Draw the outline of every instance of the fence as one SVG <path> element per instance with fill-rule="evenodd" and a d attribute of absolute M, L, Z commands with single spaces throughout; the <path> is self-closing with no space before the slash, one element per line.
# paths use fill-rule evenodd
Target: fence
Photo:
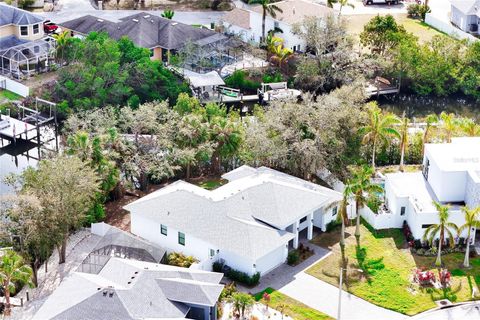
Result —
<path fill-rule="evenodd" d="M 461 40 L 466 39 L 472 41 L 478 41 L 479 39 L 470 34 L 467 33 L 455 27 L 448 22 L 446 22 L 436 17 L 430 13 L 428 13 L 425 19 L 425 23 L 453 37 Z"/>
<path fill-rule="evenodd" d="M 25 97 L 29 96 L 29 87 L 26 86 L 18 82 L 8 78 L 1 76 L 0 77 L 0 88 L 3 89 L 10 91 L 19 95 L 23 97 Z"/>

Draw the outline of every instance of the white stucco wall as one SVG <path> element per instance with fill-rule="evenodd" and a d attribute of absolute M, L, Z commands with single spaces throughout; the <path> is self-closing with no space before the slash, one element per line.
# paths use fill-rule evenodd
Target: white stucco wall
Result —
<path fill-rule="evenodd" d="M 428 174 L 428 182 L 440 202 L 459 202 L 465 200 L 466 172 L 464 171 L 444 171 L 440 168 L 432 157 L 428 157 L 430 164 Z"/>
<path fill-rule="evenodd" d="M 279 247 L 275 250 L 261 258 L 257 260 L 255 264 L 256 266 L 255 271 L 260 273 L 260 275 L 264 275 L 268 272 L 272 270 L 286 261 L 288 253 L 288 245 L 286 244 Z"/>
<path fill-rule="evenodd" d="M 480 206 L 480 179 L 479 175 L 475 172 L 472 171 L 467 173 L 467 182 L 465 196 L 465 204 L 471 208 L 475 207 Z"/>

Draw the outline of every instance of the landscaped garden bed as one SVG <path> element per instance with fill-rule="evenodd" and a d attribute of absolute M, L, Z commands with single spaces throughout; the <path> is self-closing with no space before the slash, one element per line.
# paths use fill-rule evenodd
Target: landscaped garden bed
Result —
<path fill-rule="evenodd" d="M 434 266 L 436 256 L 420 256 L 413 254 L 405 240 L 401 229 L 382 230 L 373 232 L 361 225 L 361 249 L 357 249 L 354 235 L 354 227 L 347 227 L 346 252 L 347 263 L 349 270 L 343 288 L 355 295 L 382 307 L 406 314 L 411 315 L 436 307 L 435 300 L 449 299 L 452 303 L 471 300 L 473 291 L 477 292 L 480 284 L 480 258 L 471 258 L 471 269 L 461 268 L 464 257 L 462 252 L 454 252 L 446 254 L 442 257 L 444 268 L 450 271 L 451 275 L 450 285 L 444 289 L 438 286 L 425 287 L 414 281 L 415 270 L 431 271 L 439 279 L 439 272 Z M 307 270 L 307 273 L 338 287 L 338 280 L 341 263 L 341 252 L 338 244 L 339 234 L 338 228 L 330 233 L 323 234 L 311 241 L 318 245 L 332 249 L 332 254 Z M 359 266 L 359 259 L 364 264 Z M 364 272 L 358 272 L 359 267 Z"/>

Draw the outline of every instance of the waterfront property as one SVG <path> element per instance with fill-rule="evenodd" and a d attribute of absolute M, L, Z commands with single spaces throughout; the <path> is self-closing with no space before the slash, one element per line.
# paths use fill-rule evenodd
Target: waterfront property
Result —
<path fill-rule="evenodd" d="M 479 35 L 480 15 L 480 0 L 453 0 L 451 3 L 451 20 L 452 24 L 456 26 L 463 31 L 475 35 Z"/>
<path fill-rule="evenodd" d="M 367 206 L 361 212 L 364 218 L 376 229 L 397 228 L 402 227 L 403 221 L 407 222 L 415 239 L 422 239 L 426 228 L 433 224 L 438 223 L 438 212 L 433 204 L 433 200 L 444 205 L 450 205 L 450 221 L 460 226 L 465 223 L 463 212 L 459 209 L 463 206 L 473 208 L 480 205 L 480 138 L 473 137 L 453 138 L 451 143 L 426 144 L 422 171 L 385 174 L 385 189 L 384 202 L 376 213 L 372 212 Z M 467 236 L 465 231 L 461 236 Z"/>
<path fill-rule="evenodd" d="M 302 22 L 305 17 L 314 16 L 312 17 L 324 18 L 334 12 L 332 9 L 324 5 L 304 0 L 284 0 L 286 1 L 275 2 L 274 5 L 280 8 L 283 12 L 277 12 L 275 18 L 267 15 L 265 23 L 265 31 L 282 29 L 281 37 L 284 41 L 283 45 L 288 48 L 294 51 L 307 51 L 306 42 L 297 35 L 293 34 L 292 29 L 293 24 Z M 226 14 L 223 19 L 223 23 L 226 29 L 225 32 L 229 34 L 234 34 L 240 36 L 245 42 L 260 43 L 262 35 L 262 14 L 263 10 L 261 6 L 256 6 L 251 10 L 236 8 Z"/>
<path fill-rule="evenodd" d="M 38 310 L 33 319 L 123 319 L 127 320 L 138 319 L 183 318 L 203 320 L 217 319 L 217 302 L 223 287 L 220 283 L 223 274 L 171 266 L 160 263 L 165 254 L 165 250 L 127 233 L 104 224 L 93 224 L 91 232 L 101 237 L 97 245 L 87 257 L 76 271 L 66 277 Z"/>
<path fill-rule="evenodd" d="M 337 208 L 335 204 L 342 199 L 341 194 L 333 190 L 265 167 L 256 168 L 242 166 L 221 176 L 230 182 L 214 190 L 209 191 L 184 181 L 178 181 L 127 205 L 123 208 L 131 212 L 131 232 L 170 250 L 195 256 L 204 270 L 211 270 L 213 262 L 220 261 L 232 268 L 251 274 L 257 273 L 264 274 L 285 262 L 290 247 L 298 248 L 300 236 L 312 240 L 314 227 L 325 230 L 328 223 L 337 218 Z"/>
<path fill-rule="evenodd" d="M 43 71 L 47 71 L 53 58 L 55 47 L 55 41 L 52 37 L 45 35 L 43 24 L 45 19 L 41 17 L 24 10 L 0 3 L 0 10 L 2 14 L 0 16 L 0 73 L 12 78 L 21 79 Z"/>
<path fill-rule="evenodd" d="M 142 12 L 120 19 L 117 23 L 90 15 L 83 16 L 73 20 L 67 21 L 60 25 L 64 28 L 82 36 L 88 35 L 91 32 L 106 32 L 111 37 L 118 40 L 122 37 L 126 36 L 139 47 L 150 49 L 151 53 L 151 58 L 154 60 L 169 61 L 171 55 L 183 48 L 185 44 L 189 42 L 204 47 L 217 45 L 227 40 L 225 36 L 209 29 L 201 28 L 170 20 L 159 16 L 151 15 L 146 12 Z"/>

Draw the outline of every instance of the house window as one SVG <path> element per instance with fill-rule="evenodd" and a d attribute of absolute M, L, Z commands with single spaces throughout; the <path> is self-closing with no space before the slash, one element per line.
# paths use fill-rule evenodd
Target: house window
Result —
<path fill-rule="evenodd" d="M 153 57 L 154 55 L 154 49 L 150 49 L 150 57 Z"/>
<path fill-rule="evenodd" d="M 339 208 L 335 207 L 332 209 L 332 217 L 336 215 L 338 211 L 338 209 Z"/>
<path fill-rule="evenodd" d="M 433 224 L 422 224 L 422 229 L 425 229 L 431 226 Z"/>
<path fill-rule="evenodd" d="M 161 225 L 161 234 L 167 236 L 167 226 L 162 224 Z"/>
<path fill-rule="evenodd" d="M 28 26 L 20 26 L 20 32 L 21 36 L 28 36 Z"/>
<path fill-rule="evenodd" d="M 38 34 L 39 32 L 39 26 L 40 25 L 36 24 L 34 25 L 33 26 L 33 34 Z"/>
<path fill-rule="evenodd" d="M 178 232 L 178 243 L 181 245 L 185 245 L 185 234 L 181 232 Z"/>
<path fill-rule="evenodd" d="M 214 257 L 215 255 L 215 250 L 213 249 L 211 249 L 210 248 L 209 253 L 210 258 Z"/>
<path fill-rule="evenodd" d="M 406 207 L 403 207 L 402 205 L 400 213 L 401 216 L 405 215 Z"/>
<path fill-rule="evenodd" d="M 307 219 L 306 215 L 304 218 L 303 216 L 302 220 L 301 218 L 299 222 L 300 224 L 306 221 Z"/>

